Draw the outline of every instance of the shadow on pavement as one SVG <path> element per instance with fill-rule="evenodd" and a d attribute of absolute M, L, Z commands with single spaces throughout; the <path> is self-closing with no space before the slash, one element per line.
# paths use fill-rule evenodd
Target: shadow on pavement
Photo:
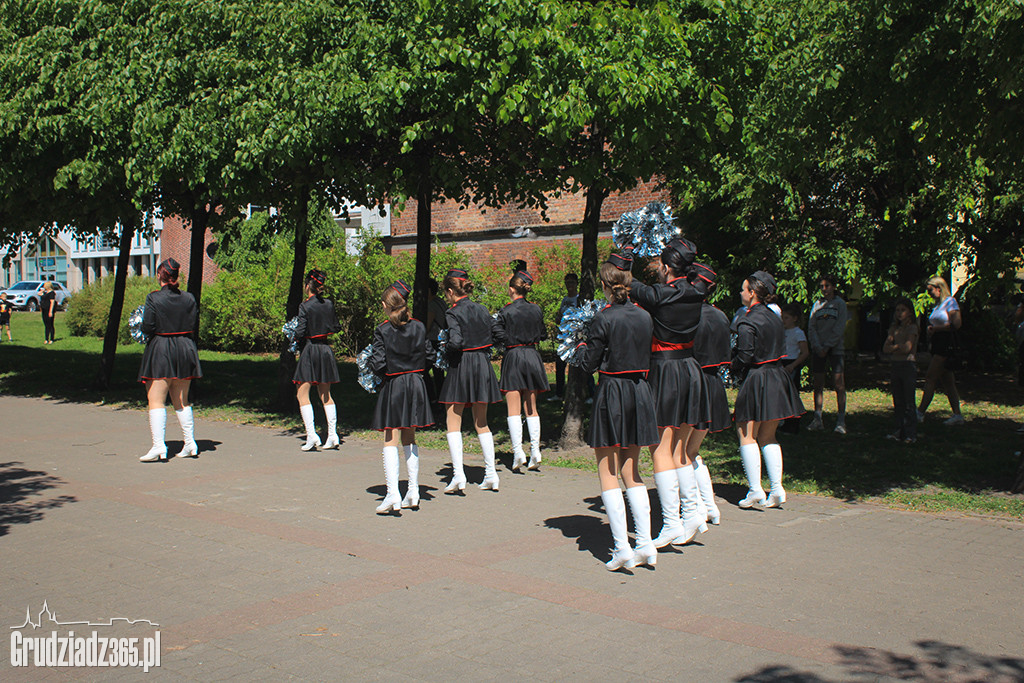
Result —
<path fill-rule="evenodd" d="M 1001 657 L 982 654 L 965 647 L 936 641 L 917 641 L 916 645 L 920 651 L 916 656 L 872 648 L 841 646 L 834 648 L 841 658 L 838 665 L 848 671 L 839 679 L 824 678 L 816 674 L 784 666 L 772 666 L 734 680 L 738 683 L 813 683 L 864 682 L 882 680 L 909 681 L 925 681 L 939 683 L 1014 683 L 1024 680 L 1024 659 L 1016 657 Z"/>
<path fill-rule="evenodd" d="M 66 495 L 42 500 L 36 499 L 48 489 L 55 488 L 65 483 L 60 479 L 43 471 L 27 470 L 20 466 L 20 462 L 0 463 L 0 536 L 6 535 L 12 524 L 25 524 L 40 520 L 46 510 L 57 508 L 69 503 L 78 502 L 75 497 Z"/>

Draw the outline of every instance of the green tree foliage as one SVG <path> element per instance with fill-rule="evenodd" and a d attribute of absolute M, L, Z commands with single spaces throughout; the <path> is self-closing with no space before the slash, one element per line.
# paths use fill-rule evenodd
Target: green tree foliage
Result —
<path fill-rule="evenodd" d="M 114 278 L 104 278 L 85 286 L 69 300 L 65 319 L 70 333 L 75 336 L 103 337 L 106 331 L 111 310 L 111 303 L 114 294 L 115 282 Z M 151 292 L 159 289 L 160 285 L 154 277 L 128 277 L 125 284 L 124 303 L 117 327 L 117 339 L 122 344 L 133 343 L 128 329 L 128 318 L 137 307 L 144 304 L 147 295 Z"/>

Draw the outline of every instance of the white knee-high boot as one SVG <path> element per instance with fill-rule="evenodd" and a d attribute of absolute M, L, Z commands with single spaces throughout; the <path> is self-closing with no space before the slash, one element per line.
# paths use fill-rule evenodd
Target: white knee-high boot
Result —
<path fill-rule="evenodd" d="M 626 495 L 634 519 L 635 541 L 634 566 L 641 565 L 655 566 L 657 559 L 657 551 L 651 537 L 651 523 L 649 495 L 646 486 L 642 485 L 626 489 Z"/>
<path fill-rule="evenodd" d="M 307 441 L 300 449 L 304 451 L 310 451 L 315 449 L 322 444 L 319 437 L 316 433 L 315 425 L 314 412 L 312 404 L 300 405 L 300 412 L 306 431 Z"/>
<path fill-rule="evenodd" d="M 786 502 L 786 493 L 782 485 L 783 467 L 783 459 L 780 444 L 774 443 L 765 445 L 762 450 L 765 464 L 765 468 L 770 484 L 770 491 L 764 507 L 778 507 Z"/>
<path fill-rule="evenodd" d="M 453 470 L 453 475 L 451 480 L 444 490 L 446 494 L 457 491 L 464 491 L 466 482 L 466 478 L 463 465 L 463 439 L 461 431 L 455 432 L 448 432 L 447 437 Z"/>
<path fill-rule="evenodd" d="M 542 459 L 540 448 L 541 426 L 539 415 L 525 417 L 530 437 L 531 445 L 531 452 L 528 469 L 534 470 L 538 469 Z"/>
<path fill-rule="evenodd" d="M 182 450 L 178 453 L 176 457 L 181 458 L 198 456 L 198 446 L 194 439 L 194 419 L 192 406 L 188 406 L 179 411 L 176 411 L 176 416 L 182 431 L 184 444 Z"/>
<path fill-rule="evenodd" d="M 482 433 L 478 433 L 478 438 L 480 442 L 484 459 L 485 471 L 484 479 L 479 486 L 481 489 L 490 490 L 497 492 L 499 489 L 499 478 L 496 470 L 495 459 L 495 452 L 493 438 L 493 434 L 490 431 Z"/>
<path fill-rule="evenodd" d="M 707 467 L 700 456 L 697 456 L 694 461 L 693 467 L 702 500 L 707 510 L 707 521 L 712 524 L 716 525 L 720 523 L 720 511 L 715 501 L 712 481 Z"/>
<path fill-rule="evenodd" d="M 513 458 L 512 471 L 518 471 L 520 467 L 526 463 L 527 457 L 523 449 L 522 438 L 523 440 L 523 425 L 521 415 L 514 415 L 507 418 L 511 443 L 513 448 Z"/>
<path fill-rule="evenodd" d="M 327 426 L 327 433 L 326 440 L 323 445 L 324 449 L 337 449 L 340 445 L 340 440 L 337 434 L 337 411 L 336 404 L 324 404 L 325 415 Z"/>
<path fill-rule="evenodd" d="M 617 488 L 602 491 L 601 497 L 608 517 L 614 544 L 612 554 L 612 559 L 605 565 L 611 572 L 624 567 L 633 567 L 634 553 L 629 544 L 624 498 L 621 489 Z"/>
<path fill-rule="evenodd" d="M 401 498 L 399 494 L 399 467 L 398 448 L 394 446 L 385 446 L 382 451 L 386 488 L 386 494 L 382 502 L 376 509 L 376 514 L 386 514 L 392 511 L 398 511 L 401 506 Z"/>
<path fill-rule="evenodd" d="M 674 470 L 669 470 L 661 472 L 655 472 L 654 477 L 662 512 L 663 526 L 657 538 L 652 541 L 657 548 L 665 547 L 677 539 L 681 539 L 683 535 L 683 529 L 680 517 L 679 488 L 678 479 Z"/>
<path fill-rule="evenodd" d="M 699 513 L 698 500 L 701 498 L 692 466 L 683 466 L 675 470 L 679 483 L 682 514 L 682 524 L 687 533 L 696 532 L 703 533 L 707 531 L 706 514 L 703 518 Z"/>
<path fill-rule="evenodd" d="M 145 462 L 163 461 L 167 459 L 167 450 L 165 442 L 166 418 L 167 416 L 165 408 L 149 410 L 149 422 L 151 431 L 152 443 L 151 449 L 144 455 L 140 457 L 140 461 Z"/>
<path fill-rule="evenodd" d="M 404 453 L 406 464 L 408 484 L 407 492 L 401 503 L 401 508 L 407 508 L 418 509 L 419 501 L 419 486 L 418 482 L 419 464 L 418 446 L 416 444 L 404 445 Z"/>
<path fill-rule="evenodd" d="M 761 455 L 759 447 L 755 442 L 751 444 L 741 444 L 740 449 L 741 460 L 748 483 L 748 492 L 746 497 L 739 501 L 738 506 L 742 508 L 749 508 L 756 504 L 764 504 L 766 497 L 761 482 Z"/>

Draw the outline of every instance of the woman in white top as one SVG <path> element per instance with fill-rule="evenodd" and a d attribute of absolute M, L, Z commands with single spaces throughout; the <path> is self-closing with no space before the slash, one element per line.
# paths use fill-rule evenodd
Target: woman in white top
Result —
<path fill-rule="evenodd" d="M 936 303 L 928 319 L 927 336 L 929 340 L 931 357 L 925 378 L 925 384 L 917 416 L 919 421 L 923 421 L 925 413 L 933 397 L 936 387 L 940 381 L 947 396 L 953 415 L 944 422 L 948 426 L 964 424 L 954 373 L 946 367 L 946 361 L 953 353 L 956 347 L 955 332 L 963 325 L 958 304 L 952 296 L 948 283 L 942 277 L 933 277 L 927 281 L 926 290 Z"/>

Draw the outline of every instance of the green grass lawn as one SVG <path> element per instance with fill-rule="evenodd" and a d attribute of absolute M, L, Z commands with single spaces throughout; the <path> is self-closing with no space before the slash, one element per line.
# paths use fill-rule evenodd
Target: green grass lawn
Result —
<path fill-rule="evenodd" d="M 888 368 L 882 364 L 862 359 L 848 363 L 848 435 L 842 436 L 829 431 L 779 436 L 785 456 L 785 481 L 787 490 L 829 496 L 850 501 L 874 501 L 895 507 L 934 511 L 959 511 L 1024 519 L 1024 496 L 1006 493 L 1019 464 L 1015 454 L 1024 444 L 1016 429 L 1024 418 L 1024 392 L 1009 374 L 962 373 L 958 379 L 967 426 L 946 428 L 941 421 L 950 414 L 945 397 L 937 394 L 925 423 L 919 426 L 919 442 L 910 446 L 883 439 L 892 429 L 891 397 L 886 392 Z M 102 339 L 69 337 L 61 312 L 56 320 L 57 342 L 44 347 L 40 314 L 17 312 L 12 319 L 14 342 L 0 341 L 0 391 L 9 394 L 144 409 L 144 392 L 136 380 L 142 345 L 119 346 L 110 389 L 100 392 L 88 389 L 98 368 Z M 296 411 L 280 411 L 274 404 L 278 363 L 277 356 L 200 352 L 205 377 L 193 386 L 197 417 L 299 430 L 302 425 Z M 368 429 L 376 397 L 358 387 L 354 361 L 338 363 L 342 381 L 332 392 L 338 407 L 340 428 L 352 438 L 379 439 L 379 434 Z M 734 432 L 709 435 L 702 452 L 722 495 L 734 502 L 744 495 L 745 485 Z M 540 406 L 548 464 L 594 470 L 591 451 L 554 452 L 561 426 L 561 404 L 542 400 Z M 489 421 L 495 434 L 500 459 L 509 459 L 504 404 L 494 404 L 489 411 Z M 419 441 L 425 448 L 447 449 L 443 428 L 421 430 Z M 833 425 L 835 394 L 826 394 L 826 428 Z M 475 439 L 465 439 L 470 452 L 479 447 Z M 649 455 L 643 454 L 644 471 L 650 473 Z M 805 406 L 811 407 L 810 392 L 803 392 Z"/>

